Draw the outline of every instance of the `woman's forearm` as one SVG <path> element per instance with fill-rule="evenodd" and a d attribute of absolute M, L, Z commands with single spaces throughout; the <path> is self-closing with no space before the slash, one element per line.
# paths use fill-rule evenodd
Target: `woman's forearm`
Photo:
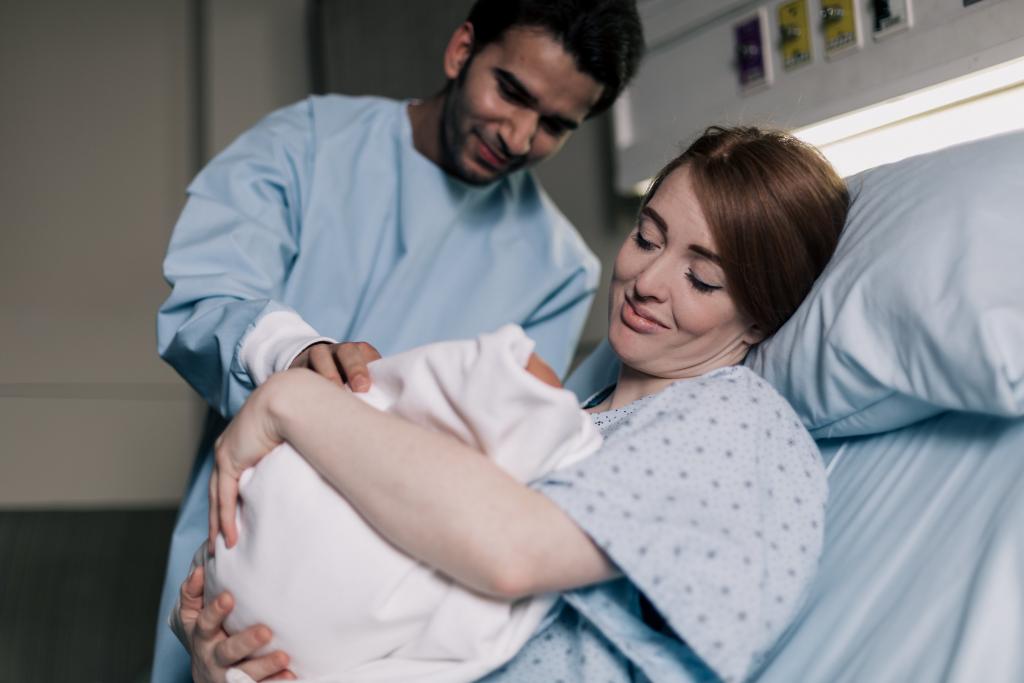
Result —
<path fill-rule="evenodd" d="M 270 402 L 281 436 L 295 447 L 384 537 L 410 555 L 446 573 L 460 583 L 485 594 L 509 598 L 575 587 L 611 578 L 616 569 L 578 526 L 549 499 L 521 484 L 480 454 L 449 435 L 433 432 L 398 417 L 375 410 L 342 389 L 308 372 L 290 371 Z"/>

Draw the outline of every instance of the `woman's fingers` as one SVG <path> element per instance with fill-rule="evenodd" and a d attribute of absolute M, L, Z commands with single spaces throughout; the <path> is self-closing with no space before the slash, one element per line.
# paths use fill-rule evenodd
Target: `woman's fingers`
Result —
<path fill-rule="evenodd" d="M 218 509 L 220 529 L 225 538 L 225 543 L 228 548 L 233 547 L 237 540 L 237 531 L 235 519 L 238 491 L 238 480 L 224 472 L 218 475 L 216 484 L 217 488 L 216 499 Z"/>
<path fill-rule="evenodd" d="M 289 657 L 283 652 L 278 650 L 267 655 L 253 658 L 234 666 L 244 672 L 251 678 L 257 681 L 262 681 L 276 675 L 284 673 L 289 663 Z M 296 680 L 293 678 L 284 678 L 281 680 Z"/>
<path fill-rule="evenodd" d="M 218 478 L 219 480 L 218 466 L 215 465 L 212 470 L 209 485 L 209 502 L 208 521 L 209 533 L 208 550 L 211 556 L 214 554 L 216 545 L 216 537 L 219 531 L 218 516 L 219 512 L 218 497 Z"/>
<path fill-rule="evenodd" d="M 201 565 L 193 568 L 185 581 L 181 584 L 180 595 L 182 605 L 193 605 L 197 602 L 200 607 L 204 590 L 204 569 Z"/>
<path fill-rule="evenodd" d="M 201 611 L 196 622 L 196 630 L 200 638 L 207 640 L 212 639 L 223 631 L 223 622 L 233 607 L 233 598 L 226 592 L 221 594 Z"/>
<path fill-rule="evenodd" d="M 264 680 L 269 681 L 278 681 L 285 680 L 289 681 L 298 680 L 298 678 L 296 674 L 290 670 L 284 670 L 279 673 Z"/>
<path fill-rule="evenodd" d="M 227 668 L 251 656 L 262 647 L 270 642 L 272 635 L 270 629 L 261 625 L 251 627 L 237 634 L 231 636 L 223 640 L 216 645 L 213 652 L 215 662 L 220 666 Z M 275 673 L 284 667 L 282 666 L 270 673 Z"/>

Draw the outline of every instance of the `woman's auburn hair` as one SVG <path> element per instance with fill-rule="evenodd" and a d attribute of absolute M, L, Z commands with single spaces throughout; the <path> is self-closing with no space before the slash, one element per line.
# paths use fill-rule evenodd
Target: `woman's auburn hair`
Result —
<path fill-rule="evenodd" d="M 798 308 L 834 252 L 851 203 L 847 186 L 817 149 L 781 131 L 747 127 L 711 127 L 658 173 L 641 201 L 642 208 L 652 199 L 664 179 L 685 164 L 702 211 L 714 239 L 729 292 L 738 309 L 750 319 L 764 339 L 775 333 Z"/>

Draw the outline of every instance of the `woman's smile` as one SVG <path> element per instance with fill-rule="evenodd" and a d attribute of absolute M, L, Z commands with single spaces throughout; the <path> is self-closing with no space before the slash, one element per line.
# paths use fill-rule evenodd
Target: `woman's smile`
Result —
<path fill-rule="evenodd" d="M 624 295 L 623 305 L 621 309 L 622 322 L 635 332 L 642 334 L 652 334 L 668 327 L 663 324 L 647 309 L 641 305 L 634 303 L 630 297 Z"/>

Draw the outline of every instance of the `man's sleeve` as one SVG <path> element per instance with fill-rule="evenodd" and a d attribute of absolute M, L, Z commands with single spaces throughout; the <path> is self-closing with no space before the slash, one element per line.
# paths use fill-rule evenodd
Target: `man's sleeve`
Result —
<path fill-rule="evenodd" d="M 522 325 L 527 335 L 536 342 L 536 351 L 555 371 L 560 378 L 565 378 L 595 295 L 600 274 L 600 266 L 596 259 L 588 252 L 582 260 L 577 270 L 566 279 L 562 286 L 552 293 Z"/>
<path fill-rule="evenodd" d="M 283 362 L 287 349 L 318 338 L 315 331 L 279 299 L 298 249 L 302 213 L 313 162 L 311 111 L 306 101 L 274 113 L 238 139 L 206 167 L 189 187 L 189 198 L 172 235 L 164 265 L 164 275 L 173 290 L 157 315 L 158 352 L 223 416 L 235 414 L 258 381 Z M 248 348 L 248 360 L 241 354 L 247 338 L 271 312 L 275 326 L 263 325 L 258 336 L 263 348 Z"/>

